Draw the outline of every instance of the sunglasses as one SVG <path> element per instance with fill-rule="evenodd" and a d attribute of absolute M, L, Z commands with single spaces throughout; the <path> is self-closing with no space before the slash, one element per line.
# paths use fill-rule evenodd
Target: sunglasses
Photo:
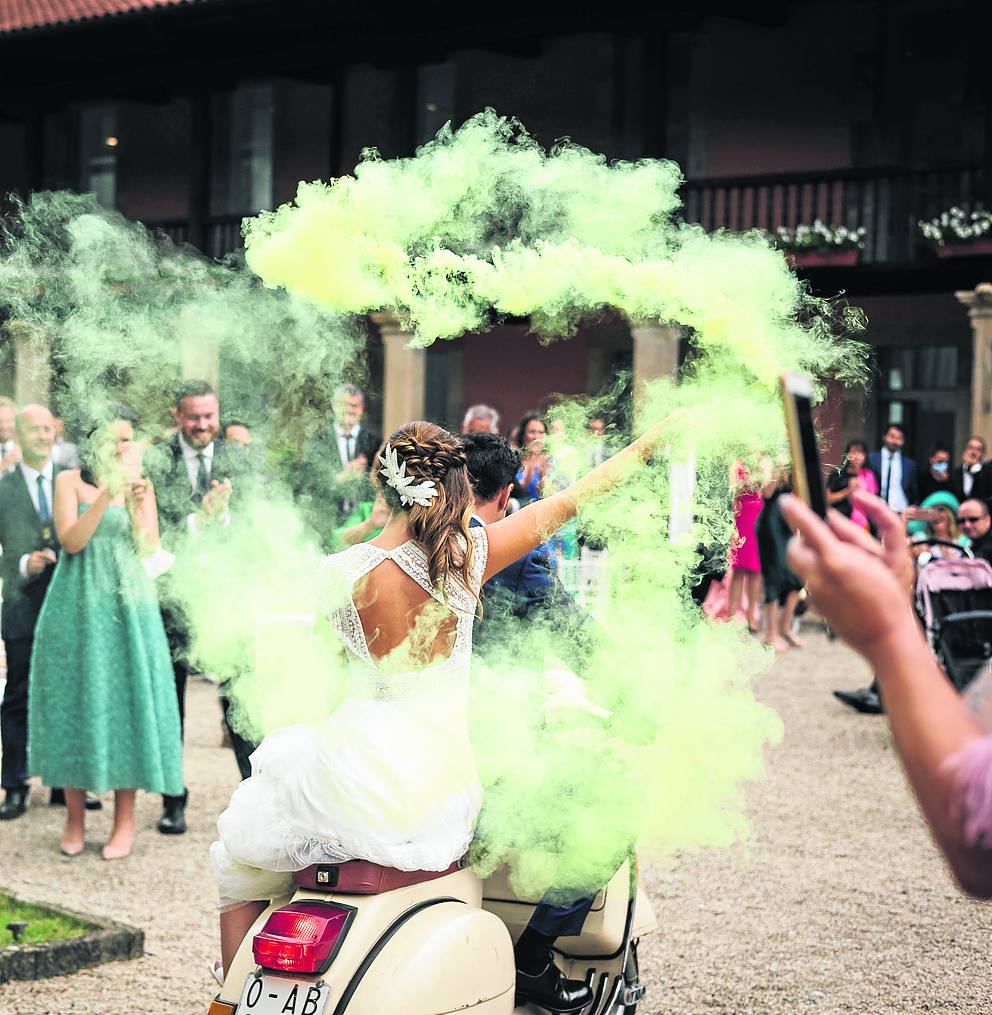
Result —
<path fill-rule="evenodd" d="M 982 520 L 985 516 L 957 516 L 957 523 L 962 524 L 977 523 Z"/>

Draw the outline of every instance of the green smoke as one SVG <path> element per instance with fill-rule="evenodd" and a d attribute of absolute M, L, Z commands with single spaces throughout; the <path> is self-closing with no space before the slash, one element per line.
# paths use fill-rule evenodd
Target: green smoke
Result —
<path fill-rule="evenodd" d="M 245 223 L 247 266 L 209 263 L 71 195 L 38 195 L 25 207 L 0 264 L 0 298 L 14 318 L 52 343 L 72 401 L 92 412 L 95 404 L 130 399 L 150 418 L 164 420 L 168 390 L 199 341 L 221 350 L 223 406 L 265 405 L 253 419 L 268 450 L 266 483 L 245 492 L 224 535 L 187 541 L 169 582 L 194 628 L 194 656 L 218 678 L 228 679 L 242 730 L 255 737 L 282 725 L 325 719 L 345 692 L 341 655 L 319 620 L 348 590 L 322 588 L 316 579 L 317 541 L 296 514 L 281 482 L 283 467 L 314 468 L 298 450 L 328 392 L 353 366 L 361 335 L 353 317 L 375 309 L 393 310 L 423 344 L 486 328 L 501 317 L 527 315 L 543 340 L 563 338 L 607 308 L 637 324 L 672 323 L 685 327 L 691 351 L 681 384 L 658 380 L 642 392 L 638 420 L 642 426 L 681 406 L 695 408 L 692 425 L 630 483 L 580 512 L 582 531 L 609 542 L 609 561 L 596 607 L 598 626 L 573 653 L 573 633 L 554 621 L 526 625 L 513 642 L 490 649 L 475 669 L 472 699 L 472 737 L 487 795 L 472 858 L 482 873 L 509 861 L 520 889 L 534 894 L 551 886 L 564 896 L 597 888 L 633 845 L 659 856 L 739 840 L 747 834 L 741 785 L 762 773 L 764 748 L 781 736 L 781 723 L 751 692 L 768 656 L 735 628 L 702 621 L 688 594 L 701 545 L 726 549 L 733 529 L 727 479 L 732 462 L 785 451 L 775 378 L 784 369 L 857 381 L 865 369 L 856 311 L 813 298 L 760 235 L 707 234 L 679 220 L 679 167 L 665 161 L 608 164 L 604 158 L 570 143 L 547 153 L 516 123 L 486 112 L 421 148 L 415 158 L 387 161 L 367 152 L 352 178 L 301 184 L 296 202 Z M 564 473 L 585 468 L 585 414 L 619 409 L 609 395 L 603 405 L 563 400 L 555 411 L 563 426 L 555 448 Z M 689 537 L 669 542 L 669 463 L 690 455 L 696 462 L 695 528 Z M 580 669 L 585 691 L 577 691 L 562 661 Z"/>

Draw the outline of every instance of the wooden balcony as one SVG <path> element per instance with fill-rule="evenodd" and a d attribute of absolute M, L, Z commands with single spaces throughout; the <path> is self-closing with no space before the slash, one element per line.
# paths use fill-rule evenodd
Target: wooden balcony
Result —
<path fill-rule="evenodd" d="M 913 170 L 892 168 L 691 180 L 681 187 L 684 221 L 701 224 L 708 232 L 723 228 L 733 232 L 760 229 L 773 233 L 780 227 L 792 228 L 819 219 L 832 226 L 867 229 L 863 248 L 858 255 L 859 274 L 872 286 L 881 280 L 881 288 L 899 287 L 897 276 L 928 275 L 941 286 L 957 285 L 955 266 L 939 263 L 933 248 L 919 233 L 918 220 L 934 218 L 954 205 L 969 210 L 992 205 L 985 197 L 986 175 L 981 168 L 972 166 L 929 170 Z M 202 230 L 204 252 L 215 259 L 242 248 L 241 214 L 207 218 Z M 177 243 L 191 242 L 190 225 L 185 219 L 146 223 L 150 228 L 163 230 Z M 852 268 L 812 269 L 816 272 L 830 272 L 829 284 L 843 284 L 843 278 Z"/>
<path fill-rule="evenodd" d="M 811 224 L 818 218 L 830 226 L 865 227 L 867 232 L 859 260 L 861 264 L 905 265 L 934 258 L 932 249 L 918 231 L 918 220 L 934 218 L 954 205 L 969 210 L 979 206 L 990 207 L 984 170 L 973 166 L 928 170 L 888 168 L 753 177 L 719 178 L 687 181 L 681 189 L 685 221 L 701 224 L 708 232 L 723 228 L 735 232 L 758 228 L 773 233 L 777 228 Z"/>

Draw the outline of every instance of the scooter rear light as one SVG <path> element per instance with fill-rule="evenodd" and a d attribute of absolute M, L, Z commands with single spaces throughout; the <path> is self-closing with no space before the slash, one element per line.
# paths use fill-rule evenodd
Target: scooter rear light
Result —
<path fill-rule="evenodd" d="M 291 904 L 271 913 L 261 931 L 253 938 L 253 955 L 257 964 L 271 970 L 309 974 L 323 973 L 330 964 L 346 934 L 355 912 L 354 908 L 328 902 L 306 901 Z"/>

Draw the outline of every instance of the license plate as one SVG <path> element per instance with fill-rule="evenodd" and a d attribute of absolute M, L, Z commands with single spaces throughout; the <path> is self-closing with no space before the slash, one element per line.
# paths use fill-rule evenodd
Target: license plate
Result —
<path fill-rule="evenodd" d="M 246 979 L 237 1010 L 237 1015 L 323 1015 L 331 994 L 331 987 L 322 981 L 302 980 L 279 976 L 253 973 Z"/>

